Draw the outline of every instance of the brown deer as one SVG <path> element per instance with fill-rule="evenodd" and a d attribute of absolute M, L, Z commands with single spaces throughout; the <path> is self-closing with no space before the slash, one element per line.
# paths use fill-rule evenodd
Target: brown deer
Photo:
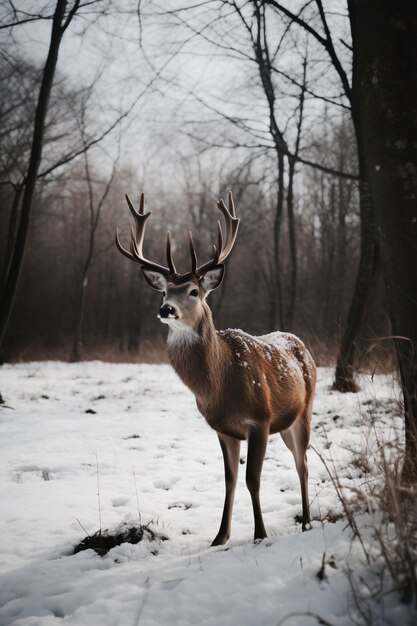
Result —
<path fill-rule="evenodd" d="M 216 204 L 226 220 L 226 237 L 218 220 L 218 245 L 214 246 L 213 258 L 199 266 L 191 232 L 189 238 L 191 258 L 191 271 L 185 274 L 178 274 L 172 258 L 170 232 L 167 237 L 166 254 L 168 268 L 147 260 L 142 252 L 146 223 L 152 212 L 144 213 L 144 194 L 141 195 L 139 212 L 135 208 L 126 194 L 126 200 L 136 224 L 136 235 L 132 226 L 130 252 L 123 247 L 116 230 L 116 244 L 121 253 L 140 265 L 143 275 L 151 287 L 164 295 L 159 314 L 160 321 L 168 325 L 167 345 L 170 362 L 179 376 L 195 395 L 198 408 L 209 424 L 217 432 L 224 459 L 225 481 L 225 502 L 219 531 L 212 543 L 213 546 L 224 544 L 230 537 L 232 510 L 240 457 L 240 440 L 248 439 L 246 482 L 252 500 L 256 540 L 266 538 L 259 497 L 261 472 L 269 434 L 279 433 L 293 455 L 301 486 L 302 504 L 302 529 L 306 530 L 310 523 L 308 492 L 308 474 L 306 452 L 309 442 L 311 413 L 316 380 L 316 370 L 314 362 L 301 340 L 292 334 L 279 332 L 256 337 L 239 330 L 216 331 L 206 299 L 209 293 L 221 285 L 224 272 L 224 262 L 231 252 L 237 236 L 239 221 L 236 217 L 232 194 L 229 192 L 228 209 L 221 198 Z"/>

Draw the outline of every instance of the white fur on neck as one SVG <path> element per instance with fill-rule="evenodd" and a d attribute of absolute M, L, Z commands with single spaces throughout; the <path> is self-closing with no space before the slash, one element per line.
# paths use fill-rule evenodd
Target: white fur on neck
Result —
<path fill-rule="evenodd" d="M 199 334 L 190 327 L 184 324 L 177 320 L 169 320 L 169 328 L 168 343 L 172 345 L 173 344 L 191 345 L 199 340 L 200 338 Z"/>

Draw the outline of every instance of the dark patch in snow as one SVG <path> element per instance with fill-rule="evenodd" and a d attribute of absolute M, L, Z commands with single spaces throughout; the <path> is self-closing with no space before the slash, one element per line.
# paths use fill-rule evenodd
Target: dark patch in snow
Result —
<path fill-rule="evenodd" d="M 119 507 L 127 505 L 129 502 L 129 498 L 128 498 L 121 496 L 122 497 L 113 498 L 111 501 L 113 507 Z"/>
<path fill-rule="evenodd" d="M 316 576 L 320 582 L 326 581 L 327 580 L 327 576 L 325 570 L 325 564 L 326 566 L 325 559 L 326 556 L 325 551 L 323 554 L 321 566 L 317 573 L 316 572 Z"/>
<path fill-rule="evenodd" d="M 176 502 L 169 505 L 168 504 L 168 509 L 178 508 L 183 510 L 187 510 L 191 508 L 193 506 L 192 503 L 187 502 Z"/>
<path fill-rule="evenodd" d="M 322 517 L 313 516 L 313 521 L 325 522 L 326 521 L 333 524 L 340 520 L 344 518 L 343 514 L 341 513 L 336 513 L 328 512 Z"/>
<path fill-rule="evenodd" d="M 327 562 L 329 566 L 333 568 L 333 569 L 337 569 L 337 564 L 334 556 L 332 555 L 328 560 Z"/>
<path fill-rule="evenodd" d="M 124 543 L 136 544 L 140 542 L 144 539 L 151 541 L 166 541 L 167 537 L 157 533 L 146 525 L 138 525 L 130 527 L 125 526 L 111 533 L 107 530 L 102 531 L 98 531 L 91 536 L 89 535 L 74 547 L 73 555 L 82 551 L 90 549 L 94 550 L 99 556 L 105 556 L 111 549 Z M 158 552 L 152 551 L 153 554 Z"/>
<path fill-rule="evenodd" d="M 84 411 L 86 412 L 84 413 L 89 414 L 95 414 L 98 412 L 92 409 L 88 409 Z"/>
<path fill-rule="evenodd" d="M 13 409 L 13 407 L 11 406 L 6 404 L 6 401 L 2 395 L 0 393 L 0 407 L 8 409 Z"/>
<path fill-rule="evenodd" d="M 12 472 L 12 479 L 16 482 L 23 482 L 41 480 L 46 481 L 50 481 L 57 477 L 51 470 L 34 465 L 25 465 L 27 466 L 22 466 L 16 469 Z"/>

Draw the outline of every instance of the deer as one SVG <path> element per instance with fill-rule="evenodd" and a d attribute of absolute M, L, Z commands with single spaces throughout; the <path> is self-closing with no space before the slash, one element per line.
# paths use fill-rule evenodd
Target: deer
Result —
<path fill-rule="evenodd" d="M 302 514 L 302 531 L 310 528 L 308 485 L 307 449 L 309 445 L 311 416 L 316 380 L 316 368 L 312 357 L 301 340 L 291 333 L 275 332 L 260 336 L 253 336 L 241 330 L 216 330 L 206 297 L 221 285 L 225 269 L 224 262 L 231 253 L 236 240 L 240 221 L 236 214 L 232 193 L 228 193 L 228 208 L 221 197 L 217 202 L 217 207 L 223 216 L 226 229 L 224 235 L 221 220 L 217 221 L 217 245 L 213 245 L 213 254 L 209 260 L 199 265 L 191 230 L 189 234 L 189 248 L 191 259 L 191 270 L 184 274 L 179 273 L 173 261 L 171 235 L 167 232 L 166 249 L 167 267 L 151 261 L 144 256 L 143 247 L 146 223 L 152 211 L 144 212 L 144 193 L 140 198 L 139 211 L 135 209 L 127 194 L 125 198 L 136 225 L 136 232 L 131 226 L 130 249 L 123 247 L 116 228 L 115 243 L 122 254 L 139 265 L 146 282 L 163 296 L 158 317 L 168 327 L 167 350 L 169 361 L 180 378 L 195 396 L 197 407 L 209 425 L 217 433 L 224 461 L 225 489 L 224 505 L 219 530 L 210 546 L 224 545 L 230 539 L 233 503 L 240 461 L 240 443 L 247 440 L 246 482 L 251 498 L 254 521 L 254 542 L 267 538 L 260 502 L 261 473 L 269 437 L 278 432 L 293 456 L 301 490 Z"/>

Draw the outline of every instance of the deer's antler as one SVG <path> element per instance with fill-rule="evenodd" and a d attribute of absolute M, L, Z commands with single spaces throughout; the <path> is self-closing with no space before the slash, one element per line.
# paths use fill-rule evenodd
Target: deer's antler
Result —
<path fill-rule="evenodd" d="M 192 272 L 198 276 L 203 276 L 208 270 L 212 269 L 224 261 L 228 257 L 232 250 L 236 239 L 240 220 L 236 216 L 235 208 L 231 191 L 229 191 L 228 198 L 228 203 L 229 207 L 227 208 L 222 198 L 217 201 L 217 207 L 222 212 L 226 222 L 226 238 L 224 242 L 222 227 L 220 221 L 217 222 L 217 246 L 213 244 L 213 258 L 202 265 L 197 267 L 197 257 L 191 233 L 190 234 L 190 249 L 192 261 Z"/>
<path fill-rule="evenodd" d="M 140 264 L 143 268 L 160 272 L 167 277 L 172 273 L 176 273 L 176 269 L 172 257 L 170 232 L 167 236 L 166 254 L 168 267 L 166 267 L 146 259 L 143 254 L 143 245 L 146 223 L 152 212 L 144 213 L 144 193 L 141 193 L 139 211 L 136 210 L 127 194 L 125 195 L 126 201 L 136 224 L 136 235 L 132 226 L 131 231 L 130 251 L 124 248 L 121 243 L 119 237 L 118 229 L 116 229 L 115 240 L 116 245 L 120 252 L 128 258 Z"/>
<path fill-rule="evenodd" d="M 151 211 L 144 213 L 144 193 L 141 193 L 139 211 L 136 210 L 127 194 L 125 196 L 128 206 L 136 224 L 136 234 L 132 226 L 131 230 L 130 251 L 123 247 L 120 241 L 118 229 L 116 229 L 115 240 L 116 246 L 123 255 L 139 264 L 144 268 L 162 273 L 167 278 L 173 275 L 179 276 L 172 257 L 171 237 L 169 231 L 167 235 L 166 254 L 168 268 L 146 259 L 143 253 L 143 245 L 146 223 L 151 215 Z M 190 272 L 200 278 L 209 270 L 214 268 L 225 260 L 231 252 L 236 239 L 240 220 L 236 216 L 232 193 L 228 193 L 228 208 L 222 199 L 217 200 L 217 207 L 222 212 L 226 222 L 226 238 L 224 239 L 221 223 L 217 221 L 217 246 L 213 244 L 213 258 L 199 266 L 191 232 L 189 232 L 189 242 L 192 267 Z"/>

